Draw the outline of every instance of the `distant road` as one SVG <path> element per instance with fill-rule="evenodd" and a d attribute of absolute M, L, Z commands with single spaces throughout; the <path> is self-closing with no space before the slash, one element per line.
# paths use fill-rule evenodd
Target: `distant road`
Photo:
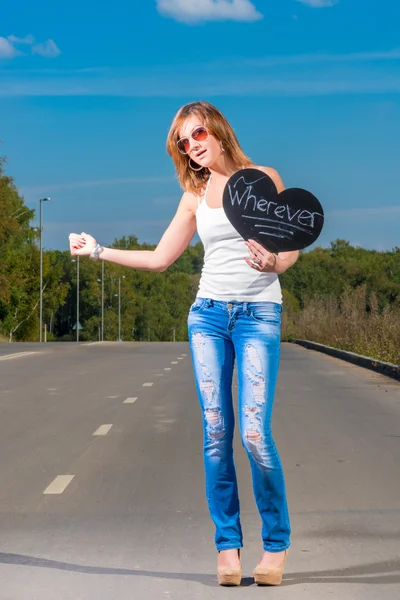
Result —
<path fill-rule="evenodd" d="M 201 418 L 195 391 L 188 343 L 0 344 L 0 600 L 178 600 L 218 598 L 260 598 L 300 600 L 334 599 L 391 600 L 400 599 L 400 383 L 334 358 L 284 343 L 274 416 L 274 432 L 286 473 L 293 534 L 283 585 L 273 589 L 256 588 L 250 576 L 261 553 L 260 522 L 254 503 L 247 459 L 237 436 L 236 457 L 245 540 L 242 589 L 219 588 L 216 579 L 216 554 L 213 544 L 213 529 L 206 507 L 203 476 Z"/>

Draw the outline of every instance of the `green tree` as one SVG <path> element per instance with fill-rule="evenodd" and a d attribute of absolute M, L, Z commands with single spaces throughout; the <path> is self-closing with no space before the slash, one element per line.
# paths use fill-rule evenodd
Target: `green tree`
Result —
<path fill-rule="evenodd" d="M 33 230 L 30 223 L 34 216 L 34 210 L 27 208 L 23 198 L 19 194 L 12 178 L 6 175 L 4 170 L 5 158 L 0 160 L 0 320 L 0 330 L 10 341 L 16 340 L 33 340 L 38 338 L 39 331 L 39 251 L 36 241 L 38 237 L 38 232 Z M 52 252 L 46 252 L 43 258 L 43 283 L 44 315 L 54 310 L 63 300 L 67 291 L 66 286 L 59 285 L 60 270 L 54 269 L 53 264 L 54 258 Z"/>

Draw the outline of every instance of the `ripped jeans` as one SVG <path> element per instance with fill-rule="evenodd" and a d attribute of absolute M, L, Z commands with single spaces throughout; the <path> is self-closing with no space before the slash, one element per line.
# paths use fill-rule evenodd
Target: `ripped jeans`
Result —
<path fill-rule="evenodd" d="M 281 462 L 271 434 L 271 419 L 280 355 L 280 337 L 281 305 L 270 302 L 226 302 L 197 297 L 190 309 L 188 318 L 189 336 L 197 391 L 203 416 L 204 440 L 204 461 L 206 480 L 206 493 L 210 514 L 216 527 L 215 542 L 218 550 L 242 547 L 243 539 L 240 520 L 238 490 L 233 454 L 234 414 L 232 396 L 232 380 L 235 358 L 237 362 L 238 382 L 238 414 L 242 443 L 248 455 L 251 467 L 254 495 L 262 522 L 262 537 L 264 550 L 274 552 L 285 550 L 290 546 L 290 523 L 287 504 L 285 483 Z"/>

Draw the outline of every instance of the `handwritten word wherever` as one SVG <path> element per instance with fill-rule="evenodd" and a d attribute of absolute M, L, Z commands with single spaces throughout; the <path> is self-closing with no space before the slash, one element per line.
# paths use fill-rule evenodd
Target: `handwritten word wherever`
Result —
<path fill-rule="evenodd" d="M 252 192 L 253 185 L 256 181 L 249 183 L 245 182 L 247 186 L 245 190 L 241 195 L 237 189 L 233 190 L 231 185 L 228 185 L 229 193 L 232 207 L 236 204 L 244 209 L 244 211 L 255 212 L 259 211 L 269 216 L 274 216 L 279 219 L 286 220 L 291 223 L 294 222 L 313 229 L 315 225 L 315 216 L 324 216 L 318 212 L 311 212 L 305 209 L 300 208 L 296 210 L 292 209 L 286 204 L 280 204 L 276 202 L 255 196 Z M 235 184 L 234 188 L 240 180 L 245 180 L 241 177 Z M 260 178 L 258 181 L 264 178 Z"/>

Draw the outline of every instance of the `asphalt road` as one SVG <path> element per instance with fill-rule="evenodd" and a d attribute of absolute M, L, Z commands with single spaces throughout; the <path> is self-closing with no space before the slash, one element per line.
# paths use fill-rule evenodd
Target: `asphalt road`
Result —
<path fill-rule="evenodd" d="M 108 600 L 240 598 L 262 597 L 316 600 L 321 598 L 395 600 L 400 598 L 400 384 L 383 376 L 297 346 L 284 345 L 274 415 L 274 432 L 285 470 L 292 523 L 292 545 L 281 587 L 258 588 L 250 576 L 261 554 L 260 523 L 253 498 L 247 457 L 236 437 L 236 457 L 245 539 L 242 588 L 222 588 L 217 585 L 213 530 L 204 496 L 201 420 L 196 398 L 189 351 L 187 343 L 146 343 L 60 344 L 0 344 L 0 600 Z"/>

